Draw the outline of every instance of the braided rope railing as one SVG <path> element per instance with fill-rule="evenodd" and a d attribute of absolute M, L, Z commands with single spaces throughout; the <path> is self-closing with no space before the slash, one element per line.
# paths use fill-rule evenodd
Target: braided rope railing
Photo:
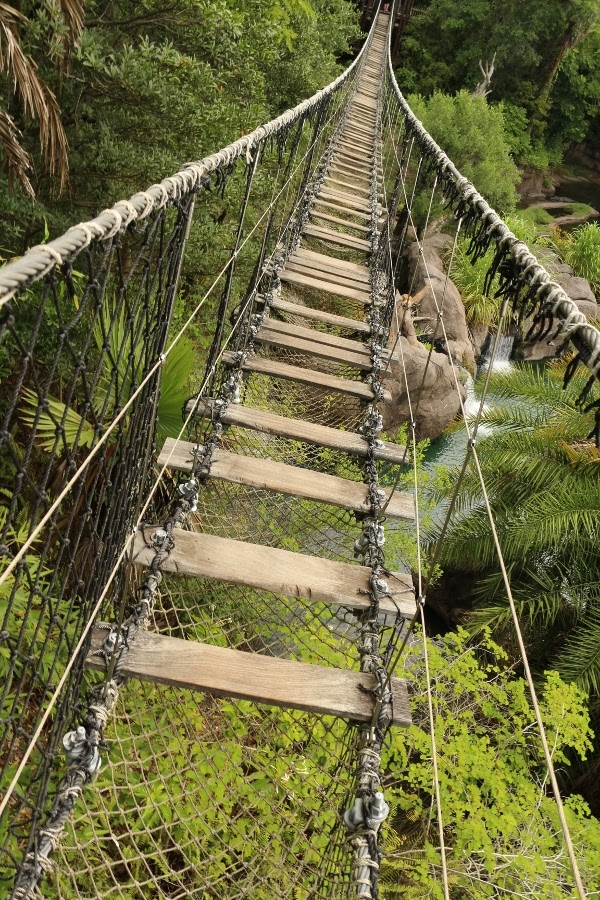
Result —
<path fill-rule="evenodd" d="M 471 235 L 469 254 L 475 262 L 494 244 L 495 254 L 485 285 L 488 291 L 494 276 L 499 275 L 500 285 L 497 295 L 509 297 L 511 305 L 520 321 L 533 315 L 533 322 L 525 339 L 540 341 L 549 336 L 554 321 L 559 320 L 554 337 L 572 343 L 577 353 L 567 371 L 565 385 L 575 373 L 580 362 L 590 370 L 590 377 L 579 399 L 580 405 L 584 404 L 595 381 L 600 380 L 600 331 L 588 321 L 577 305 L 551 276 L 523 241 L 517 238 L 500 216 L 455 165 L 427 131 L 411 109 L 399 88 L 392 66 L 391 46 L 388 42 L 388 71 L 389 85 L 404 118 L 406 131 L 416 141 L 428 170 L 436 173 L 448 207 L 452 209 L 456 218 L 462 220 L 464 233 Z M 596 407 L 596 441 L 600 443 L 600 401 L 596 401 L 586 408 Z"/>

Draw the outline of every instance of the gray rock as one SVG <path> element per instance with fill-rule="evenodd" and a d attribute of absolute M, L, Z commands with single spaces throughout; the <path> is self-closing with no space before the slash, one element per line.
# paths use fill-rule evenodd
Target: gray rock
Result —
<path fill-rule="evenodd" d="M 433 352 L 425 373 L 429 352 L 427 348 L 418 342 L 402 336 L 400 340 L 408 387 L 411 399 L 413 412 L 416 416 L 417 435 L 419 439 L 438 437 L 456 417 L 460 409 L 459 399 L 456 390 L 450 362 L 444 354 Z M 392 429 L 410 420 L 410 411 L 407 396 L 404 370 L 401 362 L 392 362 L 385 384 L 392 393 L 392 401 L 384 406 L 384 428 Z M 461 393 L 464 400 L 465 391 L 461 384 Z"/>
<path fill-rule="evenodd" d="M 471 328 L 471 340 L 476 358 L 480 358 L 482 355 L 488 341 L 490 333 L 489 325 L 478 325 Z"/>
<path fill-rule="evenodd" d="M 443 233 L 437 233 L 426 237 L 423 242 L 423 247 L 431 247 L 438 251 L 443 250 L 447 245 L 452 245 L 454 238 L 450 235 Z"/>
<path fill-rule="evenodd" d="M 589 283 L 585 278 L 559 273 L 555 279 L 563 288 L 570 298 L 578 304 L 580 300 L 589 303 L 596 304 L 596 299 Z"/>
<path fill-rule="evenodd" d="M 421 291 L 417 306 L 418 315 L 429 318 L 432 331 L 435 331 L 438 315 L 438 306 L 442 309 L 444 324 L 448 342 L 448 349 L 455 362 L 474 372 L 474 356 L 466 321 L 464 306 L 459 292 L 452 280 L 447 278 L 443 270 L 432 264 L 427 266 L 428 276 L 422 259 L 416 262 L 413 295 Z M 443 330 L 438 328 L 437 338 L 443 341 Z"/>

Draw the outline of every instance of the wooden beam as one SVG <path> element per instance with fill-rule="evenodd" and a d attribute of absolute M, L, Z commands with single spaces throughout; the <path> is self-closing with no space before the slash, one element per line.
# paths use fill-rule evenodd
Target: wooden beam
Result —
<path fill-rule="evenodd" d="M 368 452 L 368 442 L 359 434 L 324 425 L 305 421 L 238 404 L 229 404 L 222 416 L 221 421 L 226 425 L 235 426 L 304 442 L 365 458 Z M 395 464 L 406 464 L 406 450 L 404 446 L 388 442 L 382 442 L 382 446 L 374 449 L 374 457 Z M 206 415 L 210 417 L 214 408 L 211 400 L 199 400 L 196 404 L 196 415 Z M 190 412 L 196 401 L 190 400 L 186 406 L 186 412 Z"/>
<path fill-rule="evenodd" d="M 315 370 L 292 365 L 276 360 L 251 354 L 247 357 L 241 366 L 244 371 L 251 371 L 277 378 L 294 381 L 327 390 L 341 393 L 371 402 L 374 396 L 371 386 L 363 382 L 337 376 Z M 222 358 L 225 364 L 233 365 L 237 359 L 237 353 L 229 351 L 224 351 Z M 391 394 L 389 390 L 383 388 L 383 398 L 385 402 L 391 402 Z"/>
<path fill-rule="evenodd" d="M 293 252 L 293 256 L 297 256 L 308 257 L 315 260 L 333 265 L 343 270 L 366 276 L 367 282 L 369 279 L 370 272 L 367 266 L 338 257 L 325 254 L 309 249 L 301 245 Z"/>
<path fill-rule="evenodd" d="M 275 492 L 294 497 L 337 506 L 343 509 L 364 513 L 369 511 L 367 488 L 363 483 L 283 463 L 275 460 L 245 456 L 218 448 L 212 454 L 209 478 Z M 191 472 L 195 444 L 167 438 L 157 461 L 159 466 L 166 465 L 172 470 Z M 386 516 L 410 521 L 414 520 L 414 500 L 411 494 L 400 491 L 394 491 L 386 509 Z M 388 489 L 385 493 L 387 501 L 391 493 Z"/>
<path fill-rule="evenodd" d="M 365 290 L 332 281 L 326 281 L 297 272 L 293 268 L 286 266 L 280 273 L 280 279 L 291 283 L 313 288 L 317 290 L 335 294 L 342 297 L 359 301 L 366 304 L 371 302 L 371 294 Z M 340 237 L 347 237 L 338 233 L 333 233 Z M 305 234 L 309 229 L 305 228 Z"/>
<path fill-rule="evenodd" d="M 365 322 L 353 319 L 349 317 L 341 316 L 310 307 L 297 304 L 282 300 L 275 300 L 270 303 L 270 308 L 278 310 L 287 314 L 296 316 L 342 328 L 351 329 L 357 332 L 366 334 L 370 334 L 370 326 Z"/>
<path fill-rule="evenodd" d="M 257 703 L 330 715 L 361 722 L 369 722 L 373 714 L 374 701 L 368 692 L 377 687 L 374 676 L 353 671 L 315 665 L 176 638 L 141 630 L 137 634 L 124 658 L 121 670 L 122 674 L 142 680 L 205 692 L 213 695 L 248 700 Z M 390 686 L 393 700 L 393 725 L 408 727 L 411 721 L 406 682 L 393 678 Z M 86 661 L 87 668 L 105 670 L 106 665 L 102 657 L 94 655 L 101 647 L 106 637 L 106 626 L 100 624 L 93 630 L 90 653 Z"/>
<path fill-rule="evenodd" d="M 306 225 L 303 230 L 303 234 L 314 237 L 319 240 L 323 240 L 365 252 L 371 249 L 371 245 L 368 241 L 330 230 L 312 225 Z"/>
<path fill-rule="evenodd" d="M 338 364 L 367 371 L 372 370 L 372 362 L 370 353 L 358 349 L 354 351 L 344 348 L 336 347 L 326 343 L 315 340 L 284 333 L 278 329 L 269 328 L 270 321 L 267 317 L 264 321 L 254 339 L 258 343 L 291 351 L 297 353 L 313 356 L 320 359 L 330 360 Z"/>
<path fill-rule="evenodd" d="M 370 293 L 371 289 L 369 281 L 365 280 L 363 276 L 351 270 L 343 270 L 337 267 L 299 256 L 294 253 L 288 259 L 285 264 L 285 270 L 337 284 Z"/>
<path fill-rule="evenodd" d="M 196 577 L 201 577 L 268 591 L 278 595 L 318 602 L 364 611 L 370 607 L 368 588 L 371 568 L 334 561 L 281 549 L 229 539 L 215 535 L 179 530 L 175 534 L 175 547 L 162 566 L 163 571 Z M 416 611 L 412 578 L 404 573 L 395 573 L 396 577 L 387 580 L 391 595 L 381 598 L 381 611 L 387 613 L 399 613 L 408 618 Z M 149 566 L 154 558 L 154 549 L 147 546 L 144 535 L 140 531 L 134 539 L 133 564 L 143 567 Z M 156 526 L 148 526 L 145 533 L 149 538 Z"/>

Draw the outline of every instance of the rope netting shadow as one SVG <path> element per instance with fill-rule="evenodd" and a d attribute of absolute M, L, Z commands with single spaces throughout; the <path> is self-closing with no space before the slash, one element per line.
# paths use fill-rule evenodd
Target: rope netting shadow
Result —
<path fill-rule="evenodd" d="M 425 133 L 399 93 L 388 58 L 388 16 L 381 14 L 356 61 L 330 86 L 251 134 L 5 266 L 0 272 L 1 458 L 0 541 L 5 567 L 0 577 L 2 673 L 0 759 L 3 793 L 0 835 L 0 893 L 16 898 L 168 897 L 293 898 L 378 897 L 382 824 L 395 789 L 390 760 L 395 724 L 408 724 L 395 676 L 413 643 L 412 626 L 422 614 L 426 591 L 419 567 L 416 596 L 410 571 L 419 542 L 419 514 L 405 513 L 417 458 L 414 421 L 400 443 L 380 439 L 387 378 L 402 332 L 400 262 L 417 192 L 432 183 L 471 238 L 474 257 L 496 242 L 492 274 L 500 276 L 499 296 L 530 317 L 543 337 L 553 317 L 594 378 L 600 369 L 600 336 Z M 198 686 L 179 674 L 183 642 L 265 661 L 289 661 L 364 677 L 346 717 L 318 702 L 329 677 L 300 706 L 272 700 L 287 684 L 265 684 L 263 694 Z M 316 559 L 339 566 L 315 593 L 302 588 Z M 185 262 L 210 248 L 216 261 L 200 283 L 189 278 Z M 245 679 L 239 656 L 218 656 L 226 679 Z M 307 572 L 279 568 L 284 553 L 301 555 Z M 145 678 L 132 674 L 131 660 L 145 647 Z M 351 591 L 344 581 L 351 566 L 357 580 Z"/>

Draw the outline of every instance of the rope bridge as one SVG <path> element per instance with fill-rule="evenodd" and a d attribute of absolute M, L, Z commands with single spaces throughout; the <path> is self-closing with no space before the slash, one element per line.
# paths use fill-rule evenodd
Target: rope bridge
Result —
<path fill-rule="evenodd" d="M 358 58 L 337 80 L 304 103 L 225 148 L 25 254 L 0 270 L 1 458 L 1 700 L 0 761 L 3 787 L 0 868 L 2 897 L 80 897 L 377 898 L 384 823 L 394 796 L 394 775 L 387 762 L 394 731 L 411 723 L 406 680 L 398 676 L 417 621 L 422 623 L 427 587 L 418 558 L 416 589 L 409 569 L 413 551 L 420 554 L 415 412 L 421 396 L 408 396 L 411 412 L 404 443 L 381 439 L 391 371 L 406 379 L 401 337 L 407 310 L 400 297 L 402 256 L 417 196 L 430 194 L 425 235 L 434 198 L 441 197 L 470 238 L 473 258 L 496 248 L 489 281 L 498 274 L 503 312 L 533 319 L 533 337 L 546 338 L 552 326 L 577 349 L 569 375 L 582 363 L 590 369 L 583 405 L 600 370 L 600 335 L 425 132 L 398 90 L 389 57 L 389 15 L 380 12 Z M 185 277 L 188 254 L 201 254 L 206 239 L 222 249 L 218 269 L 199 286 Z M 450 342 L 443 323 L 445 291 L 436 300 L 435 340 Z M 238 198 L 236 219 L 222 223 L 220 209 L 224 195 Z M 477 422 L 469 428 L 467 458 L 477 466 Z M 202 336 L 191 364 L 188 335 Z M 437 815 L 443 851 L 443 813 L 437 792 Z M 572 853 L 573 882 L 585 897 Z M 550 752 L 546 754 L 560 810 Z"/>

